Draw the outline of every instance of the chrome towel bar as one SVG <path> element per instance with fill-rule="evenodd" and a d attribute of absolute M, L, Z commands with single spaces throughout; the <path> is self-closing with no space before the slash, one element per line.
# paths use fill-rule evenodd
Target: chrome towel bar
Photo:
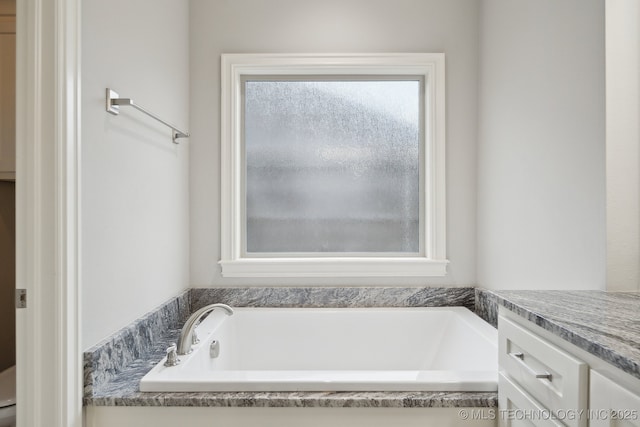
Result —
<path fill-rule="evenodd" d="M 189 132 L 182 131 L 173 125 L 162 119 L 157 116 L 133 101 L 131 98 L 121 98 L 118 93 L 108 88 L 106 90 L 106 111 L 114 115 L 119 115 L 119 106 L 130 106 L 138 110 L 172 129 L 172 137 L 173 143 L 178 144 L 177 138 L 187 138 L 190 136 Z"/>

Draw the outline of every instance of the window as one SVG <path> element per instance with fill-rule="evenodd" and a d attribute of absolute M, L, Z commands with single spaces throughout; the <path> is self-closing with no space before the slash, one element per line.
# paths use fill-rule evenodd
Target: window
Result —
<path fill-rule="evenodd" d="M 446 273 L 444 187 L 444 54 L 338 55 L 271 55 L 231 54 L 222 56 L 222 255 L 220 263 L 224 277 L 442 276 Z"/>

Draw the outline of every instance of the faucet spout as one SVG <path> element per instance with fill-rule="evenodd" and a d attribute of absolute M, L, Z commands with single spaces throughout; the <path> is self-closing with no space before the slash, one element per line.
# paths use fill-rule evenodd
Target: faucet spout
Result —
<path fill-rule="evenodd" d="M 181 331 L 177 346 L 177 355 L 184 355 L 192 352 L 191 346 L 193 342 L 193 338 L 192 337 L 195 327 L 203 316 L 217 308 L 222 308 L 230 317 L 234 313 L 233 309 L 228 305 L 219 303 L 215 303 L 206 306 L 198 310 L 191 315 L 185 323 Z"/>

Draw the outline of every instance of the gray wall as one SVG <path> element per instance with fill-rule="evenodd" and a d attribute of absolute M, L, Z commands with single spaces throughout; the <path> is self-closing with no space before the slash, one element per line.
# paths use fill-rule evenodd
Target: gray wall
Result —
<path fill-rule="evenodd" d="M 207 286 L 243 284 L 382 284 L 399 282 L 391 279 L 293 279 L 286 280 L 250 279 L 223 279 L 217 262 L 220 257 L 220 122 L 220 53 L 337 52 L 445 52 L 447 72 L 447 195 L 448 255 L 451 262 L 448 276 L 443 279 L 404 279 L 402 283 L 474 284 L 476 275 L 475 244 L 476 141 L 478 41 L 478 18 L 480 2 L 473 0 L 249 0 L 220 1 L 192 0 L 190 24 L 191 51 L 190 62 L 192 127 L 190 176 L 191 202 L 191 286 Z"/>
<path fill-rule="evenodd" d="M 220 54 L 238 52 L 445 52 L 447 64 L 447 210 L 449 275 L 442 279 L 404 279 L 403 284 L 478 284 L 492 288 L 603 288 L 605 267 L 604 176 L 604 0 L 272 0 L 110 1 L 89 0 L 83 3 L 83 177 L 83 344 L 87 347 L 188 286 L 214 286 L 240 284 L 397 284 L 393 279 L 231 280 L 220 277 L 220 204 Z M 109 85 L 179 124 L 188 123 L 193 137 L 179 149 L 170 144 L 167 132 L 130 111 L 115 118 L 104 113 L 103 90 Z"/>
<path fill-rule="evenodd" d="M 640 3 L 636 0 L 606 0 L 606 126 L 607 216 L 607 289 L 614 291 L 640 291 L 640 90 Z"/>
<path fill-rule="evenodd" d="M 178 126 L 188 128 L 188 54 L 188 2 L 171 0 L 88 0 L 82 2 L 82 210 L 82 341 L 84 349 L 89 347 L 188 287 L 189 248 L 188 243 L 188 141 L 176 146 L 172 143 L 170 130 L 131 108 L 122 107 L 120 116 L 112 116 L 105 111 L 105 88 L 110 87 L 125 97 L 130 97 L 154 113 Z"/>
<path fill-rule="evenodd" d="M 494 289 L 603 289 L 605 284 L 605 106 L 604 0 L 484 0 L 481 21 L 479 130 L 478 165 L 478 285 Z"/>

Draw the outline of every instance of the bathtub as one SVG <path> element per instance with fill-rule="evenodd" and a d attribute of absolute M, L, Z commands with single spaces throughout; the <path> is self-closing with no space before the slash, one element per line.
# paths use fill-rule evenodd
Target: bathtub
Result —
<path fill-rule="evenodd" d="M 497 350 L 497 331 L 466 308 L 458 307 L 424 308 L 236 308 L 232 317 L 217 309 L 196 328 L 201 343 L 194 345 L 192 353 L 180 357 L 182 363 L 173 367 L 164 367 L 164 358 L 140 381 L 141 391 L 371 391 L 496 391 L 498 373 Z M 218 343 L 219 355 L 212 358 L 210 348 L 214 340 Z"/>

